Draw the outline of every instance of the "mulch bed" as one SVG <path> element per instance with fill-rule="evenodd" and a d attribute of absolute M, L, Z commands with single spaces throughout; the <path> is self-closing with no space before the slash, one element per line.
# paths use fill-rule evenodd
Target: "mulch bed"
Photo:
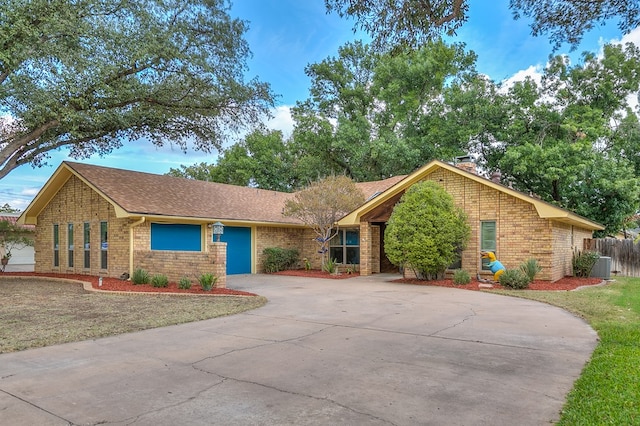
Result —
<path fill-rule="evenodd" d="M 566 277 L 554 282 L 535 280 L 529 284 L 528 290 L 534 290 L 551 291 L 555 290 L 562 291 L 567 291 L 574 290 L 579 287 L 596 285 L 600 284 L 604 281 L 599 278 L 587 278 Z M 440 280 L 428 281 L 412 279 L 399 279 L 392 282 L 406 284 L 438 286 L 464 289 L 471 290 L 476 290 L 509 289 L 494 283 L 492 288 L 481 288 L 479 284 L 484 284 L 474 279 L 468 284 L 464 285 L 455 285 L 452 280 Z"/>
<path fill-rule="evenodd" d="M 257 296 L 253 293 L 225 288 L 214 288 L 210 291 L 205 291 L 197 284 L 193 284 L 190 289 L 179 289 L 175 281 L 164 288 L 156 288 L 149 284 L 135 285 L 130 281 L 121 280 L 117 278 L 103 277 L 102 287 L 99 287 L 99 277 L 75 274 L 53 274 L 26 272 L 4 272 L 0 276 L 29 276 L 61 278 L 90 282 L 95 290 L 133 292 L 170 293 L 251 296 Z M 528 290 L 541 290 L 546 291 L 553 290 L 566 291 L 573 290 L 579 287 L 596 285 L 602 283 L 603 279 L 595 278 L 584 278 L 566 277 L 554 282 L 536 280 L 530 284 Z M 474 279 L 468 285 L 455 285 L 451 279 L 427 281 L 412 279 L 396 279 L 393 283 L 447 287 L 471 290 L 481 290 L 506 289 L 498 284 L 494 284 L 492 288 L 480 288 L 481 283 Z M 324 271 L 316 270 L 301 270 L 287 270 L 274 273 L 271 275 L 296 276 L 314 278 L 337 279 L 346 279 L 359 276 L 358 272 L 354 273 L 330 274 Z"/>
<path fill-rule="evenodd" d="M 35 272 L 6 272 L 0 274 L 0 276 L 29 276 L 59 278 L 90 282 L 95 290 L 110 291 L 135 292 L 164 293 L 173 293 L 219 295 L 244 296 L 258 296 L 253 293 L 225 288 L 214 288 L 210 291 L 206 291 L 201 288 L 199 284 L 193 284 L 190 289 L 179 289 L 177 283 L 171 281 L 168 286 L 163 288 L 154 287 L 150 284 L 146 284 L 134 285 L 131 281 L 121 280 L 117 278 L 103 277 L 102 282 L 102 286 L 99 286 L 99 277 L 95 276 L 75 274 L 33 273 Z"/>
<path fill-rule="evenodd" d="M 586 278 L 566 277 L 554 282 L 536 280 L 530 284 L 528 290 L 540 290 L 544 291 L 555 290 L 566 291 L 573 290 L 579 287 L 596 285 L 602 283 L 603 280 L 599 278 Z M 495 283 L 492 288 L 480 288 L 481 283 L 474 279 L 467 285 L 455 285 L 451 279 L 430 281 L 411 279 L 398 279 L 391 282 L 397 283 L 446 287 L 475 290 L 507 289 Z M 318 270 L 311 270 L 297 269 L 295 270 L 287 270 L 274 273 L 271 275 L 297 276 L 313 278 L 342 279 L 350 278 L 359 276 L 359 273 L 348 274 L 344 273 L 337 275 Z"/>

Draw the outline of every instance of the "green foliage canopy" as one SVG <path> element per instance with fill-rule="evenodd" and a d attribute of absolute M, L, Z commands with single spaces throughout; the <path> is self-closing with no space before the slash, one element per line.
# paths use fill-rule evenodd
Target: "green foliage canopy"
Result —
<path fill-rule="evenodd" d="M 455 205 L 453 199 L 441 186 L 431 181 L 424 181 L 410 186 L 394 209 L 386 228 L 384 237 L 385 251 L 390 261 L 395 265 L 414 268 L 418 273 L 428 279 L 438 277 L 456 260 L 459 250 L 464 249 L 470 237 L 470 229 L 463 211 Z"/>
<path fill-rule="evenodd" d="M 243 186 L 247 186 L 284 192 L 290 192 L 298 188 L 299 184 L 296 179 L 297 175 L 294 169 L 291 154 L 287 147 L 283 138 L 282 132 L 257 129 L 250 133 L 241 141 L 223 149 L 219 158 L 215 164 L 200 163 L 189 166 L 180 165 L 180 169 L 171 168 L 167 174 L 173 176 Z"/>
<path fill-rule="evenodd" d="M 259 122 L 273 104 L 273 96 L 269 85 L 255 80 L 243 81 L 249 49 L 243 37 L 246 27 L 245 21 L 230 18 L 228 0 L 138 0 L 111 2 L 92 0 L 8 0 L 0 3 L 0 115 L 11 117 L 0 123 L 0 178 L 22 164 L 43 165 L 49 151 L 68 146 L 73 158 L 85 158 L 93 154 L 106 154 L 121 146 L 124 140 L 148 139 L 158 146 L 171 142 L 186 151 L 189 142 L 197 149 L 207 152 L 219 146 L 227 133 Z"/>
<path fill-rule="evenodd" d="M 295 125 L 292 137 L 284 141 L 281 134 L 258 132 L 224 151 L 215 169 L 213 180 L 270 189 L 294 191 L 303 184 L 331 174 L 345 174 L 356 181 L 370 181 L 409 173 L 433 159 L 448 161 L 459 155 L 474 153 L 481 169 L 488 175 L 500 173 L 503 183 L 607 226 L 604 234 L 616 234 L 640 208 L 640 122 L 630 100 L 640 90 L 640 49 L 633 45 L 604 45 L 601 56 L 585 53 L 582 62 L 571 65 L 565 56 L 552 57 L 540 80 L 527 79 L 508 86 L 498 84 L 475 72 L 475 54 L 465 51 L 463 46 L 439 42 L 427 43 L 418 50 L 390 55 L 377 53 L 359 41 L 341 47 L 337 55 L 306 67 L 311 80 L 310 96 L 292 110 Z"/>
<path fill-rule="evenodd" d="M 349 17 L 355 20 L 354 30 L 359 27 L 371 36 L 376 50 L 383 51 L 399 51 L 406 48 L 414 49 L 429 41 L 437 40 L 444 35 L 452 36 L 468 20 L 469 0 L 324 0 L 328 12 L 335 12 L 342 17 Z M 531 27 L 533 36 L 547 34 L 556 49 L 566 42 L 575 48 L 580 42 L 584 34 L 596 26 L 603 25 L 612 20 L 617 20 L 620 31 L 625 34 L 636 28 L 640 23 L 640 5 L 637 1 L 609 0 L 586 1 L 582 0 L 510 0 L 509 5 L 515 19 L 519 19 L 524 16 L 532 19 Z"/>
<path fill-rule="evenodd" d="M 462 45 L 431 42 L 414 51 L 394 56 L 377 54 L 360 42 L 348 44 L 339 49 L 339 55 L 308 66 L 306 71 L 312 82 L 310 98 L 297 104 L 293 111 L 295 125 L 292 142 L 297 160 L 303 170 L 317 170 L 320 164 L 334 173 L 345 173 L 357 181 L 371 181 L 409 172 L 435 158 L 451 158 L 466 153 L 460 149 L 461 143 L 454 133 L 446 135 L 441 132 L 443 111 L 442 94 L 450 84 L 461 84 L 475 76 L 475 54 L 466 52 Z M 313 172 L 306 172 L 312 177 Z"/>

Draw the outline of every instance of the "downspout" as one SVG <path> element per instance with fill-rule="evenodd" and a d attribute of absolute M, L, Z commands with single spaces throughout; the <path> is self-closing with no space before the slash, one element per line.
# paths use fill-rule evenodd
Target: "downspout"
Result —
<path fill-rule="evenodd" d="M 134 228 L 142 224 L 146 221 L 146 217 L 143 217 L 130 225 L 130 231 L 129 240 L 130 244 L 129 257 L 129 272 L 130 276 L 133 272 L 134 264 Z"/>

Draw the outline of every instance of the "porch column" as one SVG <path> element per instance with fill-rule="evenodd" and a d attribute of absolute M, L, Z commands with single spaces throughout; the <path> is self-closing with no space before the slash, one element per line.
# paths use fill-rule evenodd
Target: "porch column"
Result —
<path fill-rule="evenodd" d="M 209 247 L 210 255 L 212 262 L 213 272 L 218 278 L 218 279 L 215 285 L 216 288 L 226 288 L 226 274 L 227 252 L 227 242 L 211 242 Z"/>
<path fill-rule="evenodd" d="M 360 222 L 360 275 L 368 276 L 372 274 L 373 259 L 372 252 L 372 228 L 369 222 Z"/>

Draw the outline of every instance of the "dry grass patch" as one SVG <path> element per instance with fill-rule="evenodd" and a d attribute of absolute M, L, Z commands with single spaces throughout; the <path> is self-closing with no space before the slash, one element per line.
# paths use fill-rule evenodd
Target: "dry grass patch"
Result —
<path fill-rule="evenodd" d="M 202 320 L 239 313 L 263 306 L 267 300 L 262 296 L 248 297 L 177 296 L 150 294 L 133 294 L 127 295 L 86 292 L 80 284 L 65 282 L 17 279 L 2 277 L 0 284 L 0 353 L 11 352 L 63 343 L 92 339 L 153 328 Z"/>

